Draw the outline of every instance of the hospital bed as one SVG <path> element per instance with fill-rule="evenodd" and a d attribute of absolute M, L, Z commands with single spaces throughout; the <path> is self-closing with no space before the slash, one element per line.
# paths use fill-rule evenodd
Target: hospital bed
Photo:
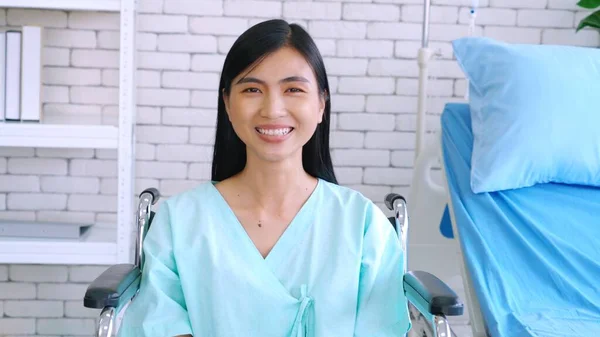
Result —
<path fill-rule="evenodd" d="M 428 68 L 435 52 L 428 47 L 428 20 L 430 1 L 425 1 L 425 15 L 422 47 L 419 51 L 419 99 L 417 123 L 417 147 L 412 185 L 409 195 L 412 227 L 409 237 L 409 267 L 433 272 L 465 299 L 466 316 L 474 337 L 553 337 L 600 336 L 600 186 L 591 184 L 562 182 L 539 182 L 528 186 L 484 192 L 473 191 L 474 125 L 481 126 L 481 119 L 474 123 L 472 104 L 491 120 L 490 110 L 497 109 L 504 112 L 518 106 L 526 116 L 530 110 L 538 110 L 530 115 L 539 117 L 529 123 L 547 124 L 556 139 L 555 146 L 568 143 L 576 151 L 578 133 L 565 133 L 556 121 L 561 119 L 567 127 L 576 124 L 574 112 L 597 107 L 597 97 L 585 93 L 591 88 L 597 92 L 600 82 L 600 65 L 598 52 L 555 47 L 556 57 L 547 49 L 500 47 L 506 51 L 502 56 L 519 60 L 498 61 L 491 53 L 472 55 L 470 62 L 486 76 L 475 100 L 466 95 L 464 103 L 447 103 L 441 112 L 439 132 L 427 134 L 425 125 L 427 101 Z M 600 142 L 596 136 L 596 143 L 587 144 L 581 140 L 594 154 L 584 162 L 561 163 L 566 170 L 582 172 L 586 164 L 598 161 Z M 526 83 L 545 88 L 553 87 L 545 83 L 552 80 L 565 84 L 563 89 L 531 91 L 536 98 L 531 99 Z M 547 101 L 559 102 L 563 112 L 572 117 L 564 118 L 556 113 L 543 115 L 544 109 L 553 110 Z M 532 161 L 524 160 L 521 169 L 516 164 L 515 176 L 526 176 L 535 170 L 528 166 Z M 522 89 L 528 94 L 516 96 L 513 100 L 494 100 L 516 89 Z M 530 66 L 539 69 L 521 77 L 503 76 L 501 72 L 525 72 Z M 514 133 L 523 135 L 533 124 L 526 125 L 513 114 L 509 114 L 522 129 Z M 435 182 L 431 175 L 437 165 L 441 170 L 441 182 Z M 530 74 L 535 73 L 555 73 L 535 80 Z M 474 24 L 476 5 L 471 10 L 471 29 Z M 480 133 L 481 143 L 494 141 L 493 137 L 486 138 Z M 598 177 L 598 171 L 591 170 L 586 174 Z M 540 148 L 550 148 L 553 144 L 539 144 Z M 458 275 L 463 288 L 455 286 Z M 536 132 L 527 141 L 536 142 Z M 488 43 L 495 49 L 501 44 Z M 431 259 L 442 255 L 445 259 Z"/>
<path fill-rule="evenodd" d="M 474 145 L 469 90 L 465 92 L 464 103 L 447 103 L 441 111 L 428 111 L 440 115 L 440 130 L 428 134 L 426 124 L 429 71 L 437 53 L 429 45 L 430 0 L 424 0 L 424 11 L 421 47 L 418 52 L 419 82 L 414 173 L 408 198 L 412 224 L 409 236 L 409 267 L 433 273 L 465 299 L 465 314 L 451 323 L 470 324 L 472 337 L 542 337 L 600 336 L 600 201 L 600 187 L 574 184 L 542 183 L 523 188 L 486 193 L 474 193 L 470 185 L 471 161 Z M 576 56 L 580 52 L 557 48 L 564 63 L 554 66 L 546 59 L 548 72 L 585 62 L 590 65 L 586 71 L 598 74 L 600 67 L 589 58 Z M 560 73 L 567 88 L 565 92 L 595 90 L 599 88 L 598 79 L 581 84 L 576 75 Z M 575 109 L 575 105 L 597 107 L 597 99 L 581 103 L 557 89 L 552 94 L 574 103 L 562 105 L 565 115 Z M 464 34 L 473 38 L 478 6 L 478 0 L 471 0 L 469 25 Z M 521 84 L 512 82 L 502 88 L 499 80 L 485 83 L 499 94 Z M 477 60 L 482 72 L 494 72 L 488 55 Z M 504 108 L 514 102 L 506 100 L 493 103 Z M 536 50 L 530 55 L 543 59 L 546 52 Z M 532 80 L 531 76 L 523 81 L 539 86 L 541 80 Z M 547 99 L 542 95 L 536 105 L 542 105 Z M 587 73 L 583 66 L 572 70 Z M 545 115 L 538 122 L 550 123 Z M 423 334 L 433 336 L 426 329 Z M 471 89 L 467 76 L 467 89 Z"/>
<path fill-rule="evenodd" d="M 600 336 L 600 248 L 598 244 L 600 236 L 600 188 L 588 186 L 548 183 L 517 189 L 477 194 L 472 191 L 470 184 L 470 162 L 473 146 L 473 137 L 469 104 L 448 103 L 441 116 L 441 137 L 443 168 L 447 184 L 448 198 L 457 252 L 461 252 L 467 302 L 474 337 L 490 336 L 495 337 L 551 337 Z"/>
<path fill-rule="evenodd" d="M 97 336 L 108 337 L 113 336 L 117 328 L 116 317 L 121 314 L 128 304 L 138 292 L 144 266 L 143 240 L 150 227 L 155 213 L 151 208 L 160 198 L 159 191 L 153 187 L 143 191 L 140 195 L 136 215 L 137 233 L 135 262 L 131 264 L 122 264 L 111 266 L 94 280 L 88 287 L 83 302 L 85 307 L 90 308 L 101 309 L 98 327 Z M 453 290 L 432 274 L 422 271 L 409 271 L 405 269 L 404 286 L 406 295 L 412 309 L 418 310 L 428 321 L 436 337 L 451 337 L 451 330 L 446 317 L 463 315 L 463 304 Z M 384 200 L 386 207 L 394 212 L 394 216 L 388 218 L 405 251 L 409 220 L 406 199 L 400 195 L 392 193 L 387 195 Z"/>

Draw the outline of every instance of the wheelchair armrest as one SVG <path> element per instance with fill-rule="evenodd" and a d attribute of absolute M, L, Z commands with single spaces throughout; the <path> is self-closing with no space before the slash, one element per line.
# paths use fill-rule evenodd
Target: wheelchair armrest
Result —
<path fill-rule="evenodd" d="M 140 269 L 132 264 L 118 264 L 110 267 L 99 276 L 88 286 L 84 299 L 84 306 L 88 308 L 101 308 L 110 307 L 119 308 L 133 297 L 138 290 L 141 278 L 141 273 Z"/>
<path fill-rule="evenodd" d="M 411 271 L 404 275 L 404 283 L 405 291 L 409 300 L 415 299 L 422 303 L 413 303 L 415 306 L 420 307 L 428 313 L 434 315 L 455 316 L 459 316 L 463 314 L 463 304 L 452 289 L 437 277 L 427 272 L 421 271 Z"/>

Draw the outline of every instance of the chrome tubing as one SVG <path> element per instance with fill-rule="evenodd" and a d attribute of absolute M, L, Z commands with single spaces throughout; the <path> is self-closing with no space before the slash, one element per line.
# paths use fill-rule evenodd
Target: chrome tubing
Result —
<path fill-rule="evenodd" d="M 400 195 L 395 193 L 390 193 L 385 196 L 384 202 L 386 207 L 394 212 L 394 216 L 395 222 L 396 232 L 400 240 L 405 259 L 404 261 L 405 269 L 407 266 L 407 243 L 408 238 L 407 235 L 409 226 L 407 205 L 406 203 L 406 199 Z"/>
<path fill-rule="evenodd" d="M 143 191 L 140 195 L 140 199 L 136 216 L 137 230 L 136 247 L 135 266 L 141 269 L 144 263 L 143 256 L 143 241 L 150 224 L 151 206 L 157 202 L 159 198 L 158 189 L 150 188 Z"/>
<path fill-rule="evenodd" d="M 105 307 L 102 311 L 100 317 L 97 334 L 98 337 L 112 337 L 113 335 L 114 323 L 114 319 L 116 315 L 116 311 L 114 307 Z"/>
<path fill-rule="evenodd" d="M 435 333 L 435 337 L 452 337 L 453 335 L 449 325 L 446 318 L 442 316 L 434 316 L 433 323 Z"/>
<path fill-rule="evenodd" d="M 399 229 L 398 234 L 402 244 L 403 251 L 406 253 L 407 243 L 408 221 L 408 215 L 407 206 L 405 200 L 400 198 L 395 200 L 393 204 L 394 212 L 397 223 L 398 229 Z"/>

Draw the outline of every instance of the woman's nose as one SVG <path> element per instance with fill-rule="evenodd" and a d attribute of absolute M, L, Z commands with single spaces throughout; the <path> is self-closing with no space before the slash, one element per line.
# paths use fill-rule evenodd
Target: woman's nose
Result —
<path fill-rule="evenodd" d="M 287 114 L 284 98 L 280 95 L 274 94 L 267 94 L 265 98 L 261 113 L 261 116 L 267 118 L 276 118 L 284 116 Z"/>

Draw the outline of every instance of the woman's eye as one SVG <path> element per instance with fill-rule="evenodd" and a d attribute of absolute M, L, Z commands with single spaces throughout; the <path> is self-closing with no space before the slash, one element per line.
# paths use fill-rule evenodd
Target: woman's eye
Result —
<path fill-rule="evenodd" d="M 298 92 L 303 92 L 301 89 L 297 88 L 292 88 L 288 89 L 289 91 L 297 93 Z"/>
<path fill-rule="evenodd" d="M 242 91 L 244 92 L 257 93 L 261 91 L 257 88 L 248 88 Z"/>

